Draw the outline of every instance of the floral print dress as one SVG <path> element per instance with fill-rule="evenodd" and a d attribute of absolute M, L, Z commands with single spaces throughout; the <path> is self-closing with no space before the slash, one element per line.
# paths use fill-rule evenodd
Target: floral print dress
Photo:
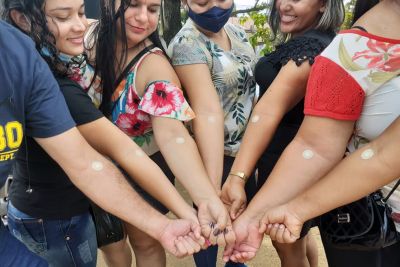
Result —
<path fill-rule="evenodd" d="M 231 42 L 231 51 L 225 51 L 216 44 L 197 29 L 189 18 L 184 26 L 171 42 L 169 49 L 169 53 L 173 66 L 197 64 L 206 64 L 210 71 L 213 82 L 223 108 L 225 117 L 224 123 L 225 149 L 225 154 L 231 156 L 235 156 L 239 148 L 253 105 L 256 100 L 256 85 L 253 73 L 256 61 L 256 57 L 253 49 L 247 39 L 244 31 L 229 23 L 223 26 Z"/>
<path fill-rule="evenodd" d="M 159 151 L 158 147 L 155 140 L 151 124 L 151 116 L 171 118 L 185 122 L 191 120 L 195 117 L 193 112 L 185 98 L 181 89 L 168 81 L 154 81 L 147 84 L 143 96 L 139 96 L 136 89 L 135 84 L 137 70 L 144 58 L 151 53 L 163 54 L 159 48 L 154 48 L 142 56 L 142 57 L 132 68 L 125 79 L 118 85 L 112 97 L 112 114 L 111 118 L 114 124 L 115 124 L 130 137 L 145 151 L 147 155 L 151 155 Z"/>
<path fill-rule="evenodd" d="M 317 58 L 310 75 L 305 102 L 305 114 L 310 115 L 326 117 L 339 120 L 348 120 L 355 121 L 355 130 L 346 149 L 351 153 L 379 136 L 400 114 L 400 40 L 395 40 L 373 35 L 364 31 L 352 29 L 341 32 L 321 55 Z M 393 216 L 398 231 L 400 232 L 400 189 L 398 188 L 388 201 L 393 210 Z M 394 182 L 382 188 L 383 193 L 387 194 L 393 187 Z"/>
<path fill-rule="evenodd" d="M 145 53 L 131 69 L 117 87 L 112 97 L 112 107 L 111 120 L 117 126 L 142 148 L 145 153 L 150 156 L 159 151 L 154 136 L 151 123 L 151 116 L 171 118 L 185 122 L 192 120 L 195 116 L 184 96 L 182 90 L 177 86 L 168 81 L 153 81 L 146 85 L 143 96 L 138 95 L 135 84 L 137 69 L 146 57 L 151 53 L 163 55 L 162 49 L 154 48 Z M 93 69 L 88 65 L 82 64 L 80 68 L 73 68 L 72 75 L 72 79 L 79 83 L 88 93 L 95 105 L 99 106 L 101 102 L 101 92 L 98 88 L 99 81 L 97 79 L 93 85 L 89 87 L 91 79 L 93 76 Z"/>

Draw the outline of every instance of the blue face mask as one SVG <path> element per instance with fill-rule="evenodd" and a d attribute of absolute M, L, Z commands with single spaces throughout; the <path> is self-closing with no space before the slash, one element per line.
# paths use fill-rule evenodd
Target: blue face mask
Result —
<path fill-rule="evenodd" d="M 215 6 L 205 12 L 198 14 L 192 11 L 190 7 L 189 8 L 188 15 L 197 25 L 206 30 L 209 31 L 216 33 L 220 31 L 227 22 L 233 10 L 234 6 L 233 3 L 230 9 L 224 9 Z"/>

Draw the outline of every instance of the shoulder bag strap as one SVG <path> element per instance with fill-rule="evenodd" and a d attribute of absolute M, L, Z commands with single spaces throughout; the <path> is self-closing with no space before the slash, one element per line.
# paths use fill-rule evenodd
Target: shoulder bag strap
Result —
<path fill-rule="evenodd" d="M 386 203 L 390 197 L 398 187 L 400 184 L 400 179 L 398 179 L 397 183 L 395 185 L 389 193 L 384 199 L 381 200 Z"/>
<path fill-rule="evenodd" d="M 114 85 L 114 89 L 116 88 L 127 75 L 132 68 L 146 53 L 150 51 L 154 48 L 157 47 L 153 44 L 147 47 L 146 47 L 136 55 L 124 69 L 120 75 L 118 77 Z"/>

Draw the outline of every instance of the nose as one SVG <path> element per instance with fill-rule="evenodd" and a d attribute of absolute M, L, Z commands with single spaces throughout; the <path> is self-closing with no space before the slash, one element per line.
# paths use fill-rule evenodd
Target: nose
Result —
<path fill-rule="evenodd" d="M 85 16 L 81 17 L 78 15 L 77 15 L 74 21 L 73 30 L 78 32 L 82 32 L 86 31 L 88 23 L 87 24 L 87 20 Z"/>
<path fill-rule="evenodd" d="M 277 0 L 277 9 L 279 10 L 286 11 L 290 9 L 291 1 L 292 0 Z"/>
<path fill-rule="evenodd" d="M 147 6 L 143 5 L 142 7 L 138 9 L 136 14 L 135 17 L 136 20 L 141 22 L 145 22 L 149 20 L 148 19 Z"/>

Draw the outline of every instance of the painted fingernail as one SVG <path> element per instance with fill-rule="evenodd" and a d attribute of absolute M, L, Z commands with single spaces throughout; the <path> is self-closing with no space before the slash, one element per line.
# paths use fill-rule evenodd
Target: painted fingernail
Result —
<path fill-rule="evenodd" d="M 217 228 L 217 230 L 216 228 L 213 232 L 213 235 L 216 236 L 220 234 L 221 232 L 221 230 Z"/>

